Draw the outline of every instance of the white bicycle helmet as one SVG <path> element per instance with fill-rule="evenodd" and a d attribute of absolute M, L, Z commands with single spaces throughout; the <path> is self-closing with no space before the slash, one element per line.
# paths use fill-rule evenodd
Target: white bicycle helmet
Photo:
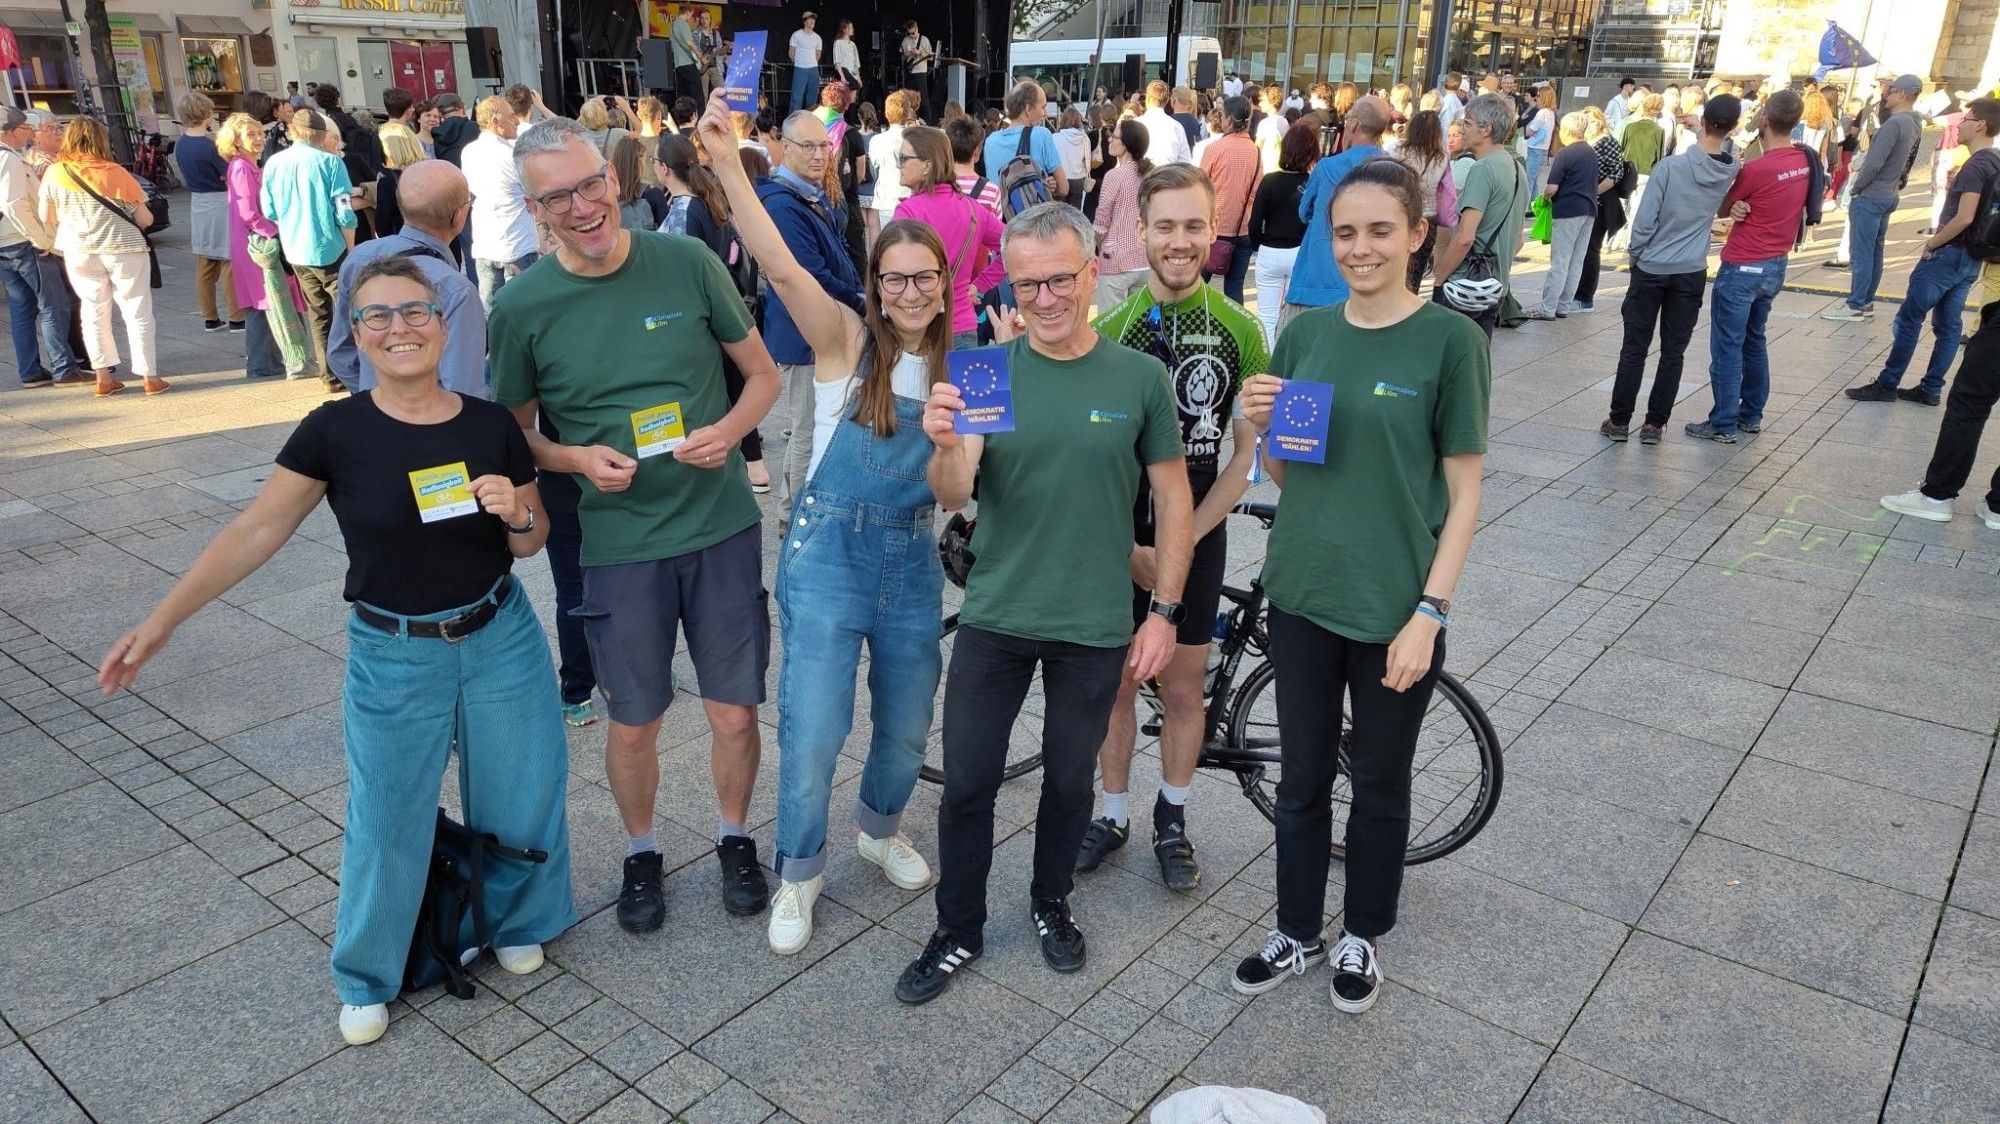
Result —
<path fill-rule="evenodd" d="M 1443 291 L 1445 302 L 1455 309 L 1470 314 L 1480 313 L 1495 308 L 1500 304 L 1505 292 L 1505 286 L 1498 278 L 1490 277 L 1479 279 L 1456 277 L 1444 283 Z"/>

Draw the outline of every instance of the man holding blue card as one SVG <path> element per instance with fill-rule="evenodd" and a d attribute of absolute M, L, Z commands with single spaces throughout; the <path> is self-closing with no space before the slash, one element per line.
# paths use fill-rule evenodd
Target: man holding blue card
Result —
<path fill-rule="evenodd" d="M 1147 285 L 1099 317 L 1096 329 L 1125 346 L 1158 357 L 1166 366 L 1186 454 L 1195 510 L 1196 546 L 1181 600 L 1188 611 L 1177 627 L 1174 657 L 1157 678 L 1165 711 L 1161 743 L 1161 788 L 1153 806 L 1154 850 L 1166 886 L 1184 893 L 1199 887 L 1201 872 L 1185 825 L 1185 807 L 1192 785 L 1203 732 L 1203 691 L 1207 657 L 1227 563 L 1226 517 L 1248 487 L 1255 451 L 1255 431 L 1233 408 L 1242 380 L 1267 368 L 1262 322 L 1201 278 L 1215 236 L 1215 191 L 1206 174 L 1191 164 L 1165 164 L 1146 174 L 1137 190 L 1138 224 L 1150 267 Z M 1128 840 L 1128 783 L 1137 734 L 1135 705 L 1138 683 L 1129 681 L 1121 688 L 1099 758 L 1103 782 L 1102 814 L 1087 829 L 1075 863 L 1079 873 L 1093 870 Z M 1135 623 L 1145 622 L 1155 586 L 1155 525 L 1151 492 L 1142 488 L 1134 513 L 1136 536 L 1131 553 L 1132 603 Z M 1226 468 L 1220 464 L 1225 425 L 1233 437 L 1233 452 Z"/>
<path fill-rule="evenodd" d="M 957 374 L 974 396 L 948 381 L 934 385 L 923 424 L 935 447 L 928 474 L 941 507 L 963 508 L 980 485 L 976 550 L 946 683 L 943 734 L 947 779 L 939 815 L 938 925 L 935 933 L 895 986 L 899 1001 L 924 1004 L 944 991 L 958 968 L 981 955 L 993 841 L 993 810 L 1012 728 L 1038 669 L 1044 684 L 1043 785 L 1036 826 L 1031 912 L 1046 963 L 1060 973 L 1083 968 L 1086 942 L 1068 906 L 1075 856 L 1089 818 L 1094 764 L 1122 678 L 1151 679 L 1171 660 L 1193 539 L 1193 507 L 1176 412 L 1161 363 L 1096 333 L 1087 315 L 1095 283 L 1095 231 L 1079 211 L 1058 202 L 1025 210 L 1009 224 L 1001 249 L 1018 298 L 1026 335 L 1005 344 L 1006 365 L 963 366 Z M 1151 611 L 1135 635 L 1130 614 L 1132 514 L 1142 475 L 1152 488 L 1158 560 Z M 958 421 L 977 402 L 992 412 L 978 425 L 1009 418 L 1012 429 L 965 434 Z"/>

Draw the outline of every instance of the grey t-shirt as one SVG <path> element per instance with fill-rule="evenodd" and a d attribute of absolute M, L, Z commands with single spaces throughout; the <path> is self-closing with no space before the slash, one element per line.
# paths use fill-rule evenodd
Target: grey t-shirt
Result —
<path fill-rule="evenodd" d="M 1863 197 L 1892 202 L 1897 200 L 1912 164 L 1919 138 L 1919 127 L 1915 113 L 1905 111 L 1893 115 L 1882 123 L 1865 155 L 1852 192 L 1854 197 Z"/>

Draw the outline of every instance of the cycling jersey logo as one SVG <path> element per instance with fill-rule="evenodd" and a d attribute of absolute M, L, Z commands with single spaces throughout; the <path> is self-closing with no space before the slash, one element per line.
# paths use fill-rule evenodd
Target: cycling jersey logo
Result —
<path fill-rule="evenodd" d="M 645 330 L 650 331 L 663 327 L 681 316 L 680 311 L 671 313 L 646 316 L 643 321 Z"/>
<path fill-rule="evenodd" d="M 1107 424 L 1112 422 L 1129 420 L 1129 414 L 1124 412 L 1092 409 L 1089 413 L 1088 419 L 1091 424 Z"/>
<path fill-rule="evenodd" d="M 1408 397 L 1412 398 L 1417 397 L 1419 392 L 1414 389 L 1387 382 L 1379 381 L 1374 385 L 1373 392 L 1374 396 L 1381 397 L 1401 398 Z"/>
<path fill-rule="evenodd" d="M 1223 434 L 1219 415 L 1229 374 L 1228 368 L 1222 358 L 1212 353 L 1204 352 L 1188 356 L 1177 366 L 1173 379 L 1178 409 L 1185 423 L 1184 437 L 1189 457 L 1217 456 Z"/>

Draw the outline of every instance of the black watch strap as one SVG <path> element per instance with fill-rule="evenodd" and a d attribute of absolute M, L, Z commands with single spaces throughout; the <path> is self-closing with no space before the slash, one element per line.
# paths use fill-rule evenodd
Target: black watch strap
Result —
<path fill-rule="evenodd" d="M 1162 618 L 1172 625 L 1179 626 L 1185 618 L 1186 612 L 1184 604 L 1180 602 L 1164 602 L 1154 598 L 1149 607 L 1149 612 Z"/>

